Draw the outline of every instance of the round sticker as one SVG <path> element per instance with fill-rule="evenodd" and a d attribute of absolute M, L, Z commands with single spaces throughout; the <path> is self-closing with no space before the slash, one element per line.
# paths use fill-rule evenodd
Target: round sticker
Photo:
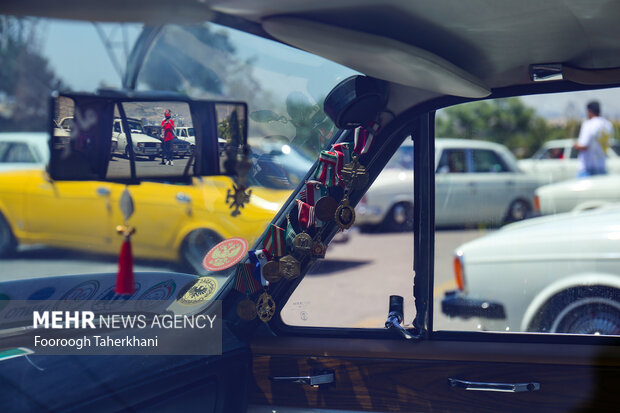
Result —
<path fill-rule="evenodd" d="M 211 277 L 201 277 L 196 282 L 178 301 L 181 304 L 190 306 L 204 302 L 214 296 L 218 288 L 218 283 L 216 279 Z"/>
<path fill-rule="evenodd" d="M 236 237 L 225 240 L 221 242 L 211 249 L 206 255 L 203 260 L 203 267 L 210 271 L 220 271 L 231 267 L 241 261 L 246 254 L 248 249 L 248 244 L 245 239 Z"/>
<path fill-rule="evenodd" d="M 64 294 L 60 299 L 61 301 L 84 300 L 88 300 L 92 298 L 99 289 L 100 285 L 97 280 L 91 280 L 82 283 L 76 286 Z"/>

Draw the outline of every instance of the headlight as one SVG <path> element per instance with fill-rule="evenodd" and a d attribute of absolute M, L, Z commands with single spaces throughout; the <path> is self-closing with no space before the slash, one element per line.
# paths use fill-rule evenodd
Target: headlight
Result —
<path fill-rule="evenodd" d="M 138 142 L 136 146 L 139 148 L 142 148 L 143 147 L 143 143 L 139 142 L 139 144 Z"/>

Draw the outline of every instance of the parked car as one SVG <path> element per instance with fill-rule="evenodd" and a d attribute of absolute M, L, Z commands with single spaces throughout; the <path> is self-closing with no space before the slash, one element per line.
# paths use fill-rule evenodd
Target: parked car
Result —
<path fill-rule="evenodd" d="M 31 133 L 25 132 L 16 132 L 14 133 L 0 133 L 0 172 L 11 171 L 21 169 L 43 168 L 49 158 L 49 134 L 35 132 Z"/>
<path fill-rule="evenodd" d="M 180 127 L 175 127 L 175 133 L 176 137 L 189 143 L 194 149 L 195 145 L 195 137 L 194 128 L 192 127 L 182 126 Z"/>
<path fill-rule="evenodd" d="M 176 185 L 146 181 L 130 188 L 136 209 L 130 223 L 140 229 L 132 238 L 133 250 L 136 257 L 186 263 L 197 272 L 203 272 L 202 262 L 205 252 L 221 240 L 234 236 L 243 237 L 251 243 L 261 234 L 265 220 L 272 216 L 290 194 L 290 190 L 275 190 L 262 187 L 252 187 L 252 195 L 241 216 L 231 220 L 229 207 L 225 202 L 227 191 L 231 186 L 229 178 L 193 179 L 192 185 Z M 122 238 L 115 235 L 115 225 L 123 220 L 118 204 L 124 185 L 107 182 L 52 182 L 43 170 L 8 172 L 0 175 L 0 257 L 11 254 L 19 244 L 38 244 L 108 254 L 118 254 Z"/>
<path fill-rule="evenodd" d="M 518 160 L 518 167 L 525 172 L 536 175 L 544 184 L 573 179 L 577 176 L 578 166 L 577 158 L 578 152 L 574 147 L 577 139 L 561 139 L 546 141 L 541 148 L 529 159 Z M 620 156 L 618 153 L 619 144 L 614 144 L 607 151 L 607 160 L 606 164 L 609 173 L 616 174 L 620 174 Z"/>
<path fill-rule="evenodd" d="M 599 175 L 590 177 L 570 180 L 542 186 L 537 189 L 535 193 L 535 211 L 543 215 L 555 214 L 565 212 L 574 211 L 574 212 L 606 206 L 620 201 L 620 175 Z"/>
<path fill-rule="evenodd" d="M 435 142 L 435 163 L 436 167 L 435 186 L 435 224 L 440 227 L 485 224 L 496 226 L 508 222 L 518 221 L 527 218 L 533 210 L 534 192 L 539 185 L 538 179 L 522 172 L 518 169 L 515 158 L 507 148 L 502 145 L 484 141 L 438 138 Z M 382 224 L 385 228 L 393 231 L 400 230 L 411 230 L 413 226 L 413 145 L 409 141 L 401 147 L 395 156 L 399 158 L 408 157 L 411 166 L 406 168 L 401 166 L 404 162 L 398 161 L 393 168 L 386 168 L 375 181 L 356 209 L 358 216 L 357 221 L 358 225 L 365 226 Z"/>
<path fill-rule="evenodd" d="M 442 304 L 443 313 L 453 317 L 480 317 L 480 329 L 489 331 L 538 332 L 614 335 L 620 334 L 620 263 L 618 227 L 620 220 L 620 207 L 539 218 L 507 226 L 494 233 L 464 244 L 455 251 L 455 276 L 459 290 L 448 293 Z M 501 282 L 495 281 L 501 276 Z"/>
<path fill-rule="evenodd" d="M 131 133 L 133 148 L 135 155 L 148 157 L 149 160 L 154 160 L 161 152 L 161 141 L 146 134 L 139 119 L 129 118 L 127 120 Z M 128 157 L 128 141 L 120 118 L 115 118 L 113 125 L 113 139 L 117 140 L 116 148 L 116 152 Z"/>

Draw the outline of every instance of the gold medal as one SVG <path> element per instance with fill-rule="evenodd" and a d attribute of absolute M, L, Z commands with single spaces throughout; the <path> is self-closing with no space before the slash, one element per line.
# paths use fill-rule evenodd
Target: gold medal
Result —
<path fill-rule="evenodd" d="M 256 313 L 261 321 L 265 322 L 265 323 L 269 322 L 275 313 L 276 306 L 273 299 L 267 292 L 263 292 L 263 293 L 258 299 L 256 305 Z"/>
<path fill-rule="evenodd" d="M 290 255 L 288 255 L 280 259 L 280 272 L 281 276 L 288 280 L 294 279 L 300 276 L 301 266 L 300 262 L 297 259 Z"/>
<path fill-rule="evenodd" d="M 326 253 L 327 247 L 325 244 L 320 241 L 316 241 L 313 245 L 312 252 L 313 256 L 317 258 L 324 258 Z"/>
<path fill-rule="evenodd" d="M 257 315 L 257 311 L 256 304 L 247 297 L 238 303 L 237 309 L 237 313 L 240 318 L 244 320 L 248 320 L 249 321 L 254 319 Z"/>
<path fill-rule="evenodd" d="M 354 208 L 349 205 L 348 197 L 345 197 L 340 205 L 336 210 L 334 218 L 338 226 L 342 229 L 346 229 L 350 228 L 353 224 L 355 220 L 355 212 Z"/>
<path fill-rule="evenodd" d="M 276 261 L 268 261 L 262 268 L 262 275 L 267 281 L 271 283 L 275 283 L 281 280 L 282 276 L 280 273 L 280 264 Z"/>
<path fill-rule="evenodd" d="M 344 166 L 341 172 L 342 178 L 346 186 L 354 190 L 359 190 L 366 186 L 368 182 L 368 175 L 364 166 L 359 162 L 358 157 L 355 157 L 352 162 L 349 163 Z"/>
<path fill-rule="evenodd" d="M 295 251 L 303 254 L 307 254 L 311 252 L 313 248 L 313 241 L 311 236 L 305 232 L 301 232 L 294 237 L 293 243 Z"/>
<path fill-rule="evenodd" d="M 326 196 L 321 198 L 316 202 L 315 207 L 315 216 L 320 220 L 326 222 L 331 222 L 334 218 L 334 214 L 338 206 L 338 202 L 334 198 L 329 196 Z"/>

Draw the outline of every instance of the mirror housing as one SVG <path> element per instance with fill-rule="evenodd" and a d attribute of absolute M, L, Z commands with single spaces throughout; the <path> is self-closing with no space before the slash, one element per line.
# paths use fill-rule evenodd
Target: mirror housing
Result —
<path fill-rule="evenodd" d="M 95 180 L 128 183 L 138 183 L 142 180 L 161 181 L 188 181 L 194 176 L 236 175 L 243 156 L 248 153 L 247 140 L 248 123 L 247 116 L 247 105 L 243 102 L 193 100 L 181 95 L 165 93 L 128 93 L 112 91 L 106 91 L 95 94 L 73 93 L 54 93 L 51 98 L 50 123 L 50 160 L 48 171 L 52 180 L 67 181 Z M 190 132 L 178 137 L 176 131 L 180 127 Z"/>

